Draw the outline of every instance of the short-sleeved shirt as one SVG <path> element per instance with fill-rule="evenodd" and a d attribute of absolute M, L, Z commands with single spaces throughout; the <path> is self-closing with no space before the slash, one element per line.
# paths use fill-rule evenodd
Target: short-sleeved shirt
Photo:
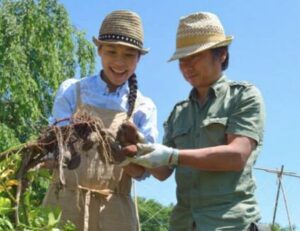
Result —
<path fill-rule="evenodd" d="M 170 230 L 182 231 L 191 230 L 192 223 L 196 223 L 197 230 L 211 231 L 220 230 L 243 231 L 252 222 L 258 221 L 260 218 L 259 210 L 254 196 L 255 184 L 252 174 L 252 167 L 256 160 L 262 144 L 265 113 L 264 105 L 262 97 L 258 89 L 250 83 L 229 81 L 225 76 L 223 76 L 211 86 L 208 95 L 208 99 L 204 105 L 200 105 L 197 97 L 197 93 L 195 89 L 192 90 L 188 99 L 176 104 L 168 119 L 164 124 L 165 128 L 164 144 L 170 146 L 181 149 L 189 149 L 209 147 L 226 144 L 226 134 L 232 134 L 250 137 L 257 142 L 257 147 L 251 154 L 244 169 L 238 172 L 230 171 L 207 171 L 181 166 L 176 167 L 177 199 L 178 202 L 172 214 Z"/>

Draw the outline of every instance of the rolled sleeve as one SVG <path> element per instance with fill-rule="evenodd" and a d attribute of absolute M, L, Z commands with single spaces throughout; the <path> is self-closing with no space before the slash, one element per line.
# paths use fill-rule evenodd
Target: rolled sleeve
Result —
<path fill-rule="evenodd" d="M 226 130 L 226 134 L 227 133 L 235 134 L 249 137 L 257 141 L 257 143 L 261 142 L 263 137 L 263 130 L 265 118 L 265 108 L 263 99 L 261 94 L 259 90 L 255 86 L 251 85 L 246 87 L 239 95 L 236 100 L 234 108 L 228 122 L 228 126 Z"/>
<path fill-rule="evenodd" d="M 137 126 L 139 130 L 144 136 L 147 142 L 154 143 L 157 139 L 158 134 L 157 125 L 157 111 L 156 107 L 153 102 L 149 99 L 147 99 L 141 104 L 140 104 L 138 108 L 134 114 L 133 120 L 134 122 Z"/>
<path fill-rule="evenodd" d="M 143 175 L 139 177 L 137 177 L 133 178 L 137 181 L 141 181 L 146 179 L 146 178 L 150 177 L 151 174 L 146 170 L 145 171 Z"/>
<path fill-rule="evenodd" d="M 139 104 L 138 107 L 135 112 L 133 117 L 133 121 L 137 126 L 139 130 L 144 136 L 146 141 L 150 143 L 152 143 L 156 142 L 158 134 L 157 125 L 157 110 L 155 105 L 152 101 L 151 99 L 142 96 L 142 103 Z M 134 180 L 140 181 L 144 180 L 150 176 L 151 175 L 146 169 L 144 173 L 142 176 L 133 178 L 136 179 Z"/>

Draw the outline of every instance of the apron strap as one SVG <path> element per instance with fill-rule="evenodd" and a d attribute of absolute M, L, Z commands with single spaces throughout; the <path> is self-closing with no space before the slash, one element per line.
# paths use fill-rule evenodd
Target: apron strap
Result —
<path fill-rule="evenodd" d="M 88 231 L 89 229 L 89 211 L 91 198 L 91 194 L 93 193 L 97 193 L 103 196 L 107 200 L 109 200 L 112 195 L 113 191 L 108 189 L 98 190 L 89 189 L 85 187 L 78 185 L 78 188 L 84 191 L 81 192 L 85 192 L 84 201 L 84 222 L 83 231 Z M 103 210 L 105 207 L 102 205 L 100 209 L 101 210 Z"/>
<path fill-rule="evenodd" d="M 87 190 L 89 191 L 86 191 L 85 195 L 84 206 L 84 224 L 83 231 L 88 231 L 89 227 L 88 228 L 89 224 L 89 210 L 91 195 L 91 191 Z"/>
<path fill-rule="evenodd" d="M 82 105 L 81 94 L 80 85 L 80 81 L 79 81 L 77 82 L 76 83 L 76 108 L 75 112 L 77 112 Z"/>

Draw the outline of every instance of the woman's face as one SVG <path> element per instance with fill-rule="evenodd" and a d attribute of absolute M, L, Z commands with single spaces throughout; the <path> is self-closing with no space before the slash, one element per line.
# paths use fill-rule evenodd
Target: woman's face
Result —
<path fill-rule="evenodd" d="M 104 73 L 103 79 L 108 85 L 110 91 L 114 91 L 120 86 L 128 80 L 130 76 L 134 73 L 138 62 L 140 57 L 140 54 L 138 50 L 123 45 L 111 44 L 104 44 L 98 48 L 98 53 L 100 56 L 102 61 L 102 65 Z"/>

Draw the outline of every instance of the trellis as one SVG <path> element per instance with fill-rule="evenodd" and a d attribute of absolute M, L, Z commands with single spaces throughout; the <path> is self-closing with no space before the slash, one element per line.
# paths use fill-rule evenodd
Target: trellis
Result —
<path fill-rule="evenodd" d="M 278 183 L 277 191 L 276 196 L 275 202 L 273 216 L 272 223 L 273 227 L 275 223 L 277 210 L 280 192 L 282 192 L 284 203 L 286 211 L 290 229 L 291 231 L 295 231 L 294 230 L 290 217 L 290 215 L 286 198 L 286 194 L 283 186 L 282 179 L 284 175 L 287 176 L 293 177 L 300 178 L 300 176 L 293 172 L 284 172 L 284 164 L 283 166 L 282 164 L 281 169 L 282 170 L 261 168 L 255 167 L 254 169 L 260 170 L 277 175 Z"/>

